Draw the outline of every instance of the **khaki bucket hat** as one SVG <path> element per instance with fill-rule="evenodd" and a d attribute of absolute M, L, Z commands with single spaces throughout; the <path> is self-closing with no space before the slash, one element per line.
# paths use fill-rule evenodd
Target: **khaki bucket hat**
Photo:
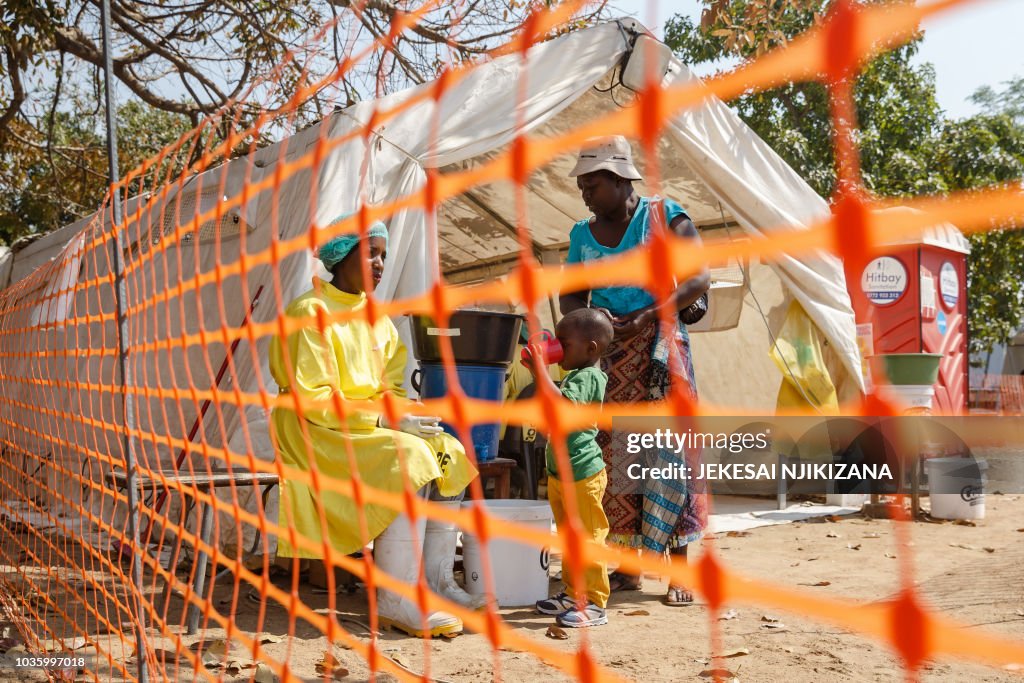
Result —
<path fill-rule="evenodd" d="M 623 178 L 631 180 L 643 180 L 633 163 L 631 147 L 627 139 L 621 135 L 590 140 L 580 152 L 575 166 L 569 174 L 569 177 L 575 177 L 600 170 L 607 170 Z"/>

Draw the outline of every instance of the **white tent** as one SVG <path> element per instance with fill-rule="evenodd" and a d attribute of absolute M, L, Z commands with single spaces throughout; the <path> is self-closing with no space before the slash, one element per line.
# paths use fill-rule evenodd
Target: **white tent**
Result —
<path fill-rule="evenodd" d="M 1002 374 L 1012 375 L 1024 373 L 1024 331 L 1016 335 L 1008 342 L 1006 358 L 1002 370 Z"/>
<path fill-rule="evenodd" d="M 289 300 L 307 289 L 320 268 L 308 249 L 290 254 L 276 268 L 246 261 L 246 277 L 228 276 L 220 289 L 202 278 L 217 269 L 267 252 L 273 242 L 297 238 L 364 203 L 393 201 L 422 189 L 429 167 L 447 171 L 477 166 L 507 147 L 518 133 L 544 137 L 573 128 L 620 106 L 627 92 L 605 88 L 629 51 L 631 32 L 644 29 L 630 19 L 572 33 L 532 47 L 525 57 L 508 55 L 478 67 L 437 100 L 427 97 L 361 135 L 370 120 L 434 87 L 430 84 L 352 106 L 277 144 L 191 178 L 164 198 L 129 205 L 128 285 L 134 385 L 140 390 L 135 423 L 147 437 L 137 440 L 140 460 L 150 467 L 169 467 L 194 425 L 200 428 L 194 442 L 266 459 L 274 457 L 258 390 L 276 391 L 266 367 L 267 335 L 251 343 L 243 337 L 232 354 L 222 326 L 274 320 Z M 25 349 L 48 349 L 49 355 L 29 354 L 18 369 L 4 371 L 3 396 L 24 410 L 23 417 L 41 428 L 21 433 L 16 442 L 33 441 L 32 450 L 52 451 L 68 472 L 89 468 L 97 478 L 96 454 L 122 457 L 115 428 L 122 421 L 111 393 L 118 384 L 107 243 L 91 244 L 103 224 L 86 220 L 71 226 L 30 254 L 35 260 L 62 249 L 48 266 L 0 294 L 0 306 L 21 300 L 26 309 L 56 282 L 78 283 L 64 296 L 43 305 L 43 330 L 30 330 L 12 319 L 2 324 Z M 772 263 L 736 263 L 713 269 L 712 316 L 692 336 L 701 399 L 750 411 L 772 412 L 781 377 L 768 352 L 792 299 L 798 300 L 827 339 L 826 360 L 842 401 L 862 388 L 853 316 L 839 260 L 826 253 L 813 258 L 785 258 Z M 775 230 L 798 229 L 828 215 L 827 205 L 724 104 L 714 99 L 678 115 L 666 127 L 658 148 L 663 194 L 680 202 L 705 234 L 761 237 Z M 403 210 L 391 217 L 388 268 L 377 295 L 389 299 L 421 293 L 436 280 L 438 266 L 452 283 L 499 277 L 511 268 L 519 246 L 514 236 L 515 201 L 512 184 L 497 183 L 472 189 L 438 209 L 435 235 L 421 210 Z M 569 152 L 533 175 L 526 189 L 534 252 L 545 262 L 557 262 L 567 245 L 569 227 L 586 211 L 567 172 L 575 155 Z M 329 150 L 314 173 L 307 167 L 285 179 L 275 191 L 247 192 L 243 205 L 226 212 L 217 225 L 192 226 L 192 216 L 299 159 L 320 139 L 336 141 L 353 132 L 353 138 Z M 211 390 L 222 367 L 227 371 L 217 388 L 226 402 L 248 397 L 243 409 L 215 401 L 202 418 L 204 399 L 189 389 Z M 664 85 L 669 86 L 695 78 L 673 58 Z M 37 405 L 74 415 L 53 432 Z M 167 250 L 153 249 L 154 240 L 179 228 L 184 237 Z M 1 437 L 13 441 L 19 422 L 3 423 Z M 205 343 L 182 346 L 183 335 L 202 335 Z M 25 249 L 14 255 L 12 271 L 18 272 Z M 54 377 L 57 385 L 19 380 Z M 221 540 L 239 542 L 227 528 Z M 526 94 L 517 93 L 524 78 Z"/>

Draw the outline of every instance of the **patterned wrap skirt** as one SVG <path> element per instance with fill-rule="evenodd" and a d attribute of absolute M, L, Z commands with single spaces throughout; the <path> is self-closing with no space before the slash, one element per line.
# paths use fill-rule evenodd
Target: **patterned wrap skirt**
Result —
<path fill-rule="evenodd" d="M 609 474 L 609 483 L 603 502 L 610 525 L 609 543 L 657 553 L 684 546 L 700 538 L 707 523 L 707 497 L 700 485 L 678 480 L 644 480 L 638 492 L 636 483 L 629 480 L 627 469 L 637 458 L 627 453 L 627 432 L 602 430 L 597 437 Z M 697 399 L 696 385 L 689 338 L 685 325 L 679 321 L 672 336 L 659 335 L 659 324 L 653 324 L 632 339 L 613 342 L 602 359 L 602 368 L 608 375 L 605 404 L 662 401 L 671 393 L 673 382 L 684 382 L 692 398 Z M 691 467 L 699 466 L 700 453 L 691 451 L 680 455 L 664 450 L 657 452 L 654 466 L 663 467 L 670 464 L 686 464 Z"/>

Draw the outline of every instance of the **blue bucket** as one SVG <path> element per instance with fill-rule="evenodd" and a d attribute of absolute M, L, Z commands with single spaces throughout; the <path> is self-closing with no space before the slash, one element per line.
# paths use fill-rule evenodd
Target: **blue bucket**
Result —
<path fill-rule="evenodd" d="M 456 370 L 459 384 L 468 397 L 499 402 L 504 398 L 506 365 L 466 365 L 458 364 Z M 423 399 L 446 397 L 447 393 L 447 383 L 443 364 L 423 362 L 413 374 L 412 383 Z M 497 458 L 500 427 L 499 423 L 475 424 L 471 429 L 471 437 L 477 460 L 482 463 Z M 441 424 L 445 431 L 458 438 L 456 431 L 451 425 L 443 422 Z"/>

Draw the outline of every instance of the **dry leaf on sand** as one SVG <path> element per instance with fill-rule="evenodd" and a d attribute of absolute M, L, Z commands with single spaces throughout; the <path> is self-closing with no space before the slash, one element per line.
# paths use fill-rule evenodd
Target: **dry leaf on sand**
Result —
<path fill-rule="evenodd" d="M 557 626 L 549 626 L 545 634 L 547 637 L 560 640 L 564 640 L 569 639 L 569 637 L 565 630 Z"/>

